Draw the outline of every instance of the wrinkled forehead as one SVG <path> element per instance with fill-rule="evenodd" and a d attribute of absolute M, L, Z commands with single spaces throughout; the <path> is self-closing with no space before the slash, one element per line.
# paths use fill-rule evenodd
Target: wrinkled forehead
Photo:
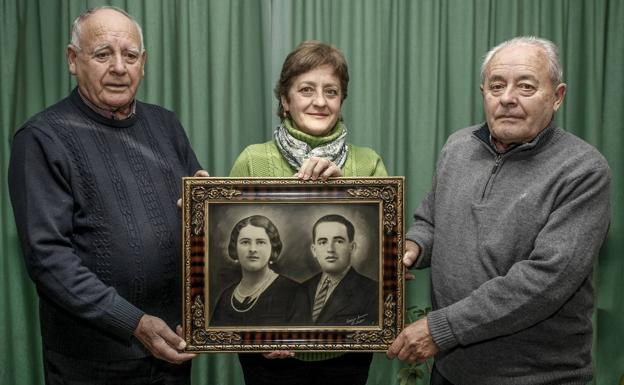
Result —
<path fill-rule="evenodd" d="M 134 23 L 124 15 L 113 10 L 105 9 L 95 13 L 85 20 L 82 27 L 81 36 L 81 45 L 99 45 L 107 42 L 112 43 L 116 41 L 137 49 L 140 47 L 140 37 L 138 29 Z"/>
<path fill-rule="evenodd" d="M 548 63 L 547 56 L 543 49 L 530 45 L 523 44 L 521 45 L 514 45 L 503 48 L 493 56 L 486 68 L 486 75 L 489 76 L 497 72 L 510 70 L 523 72 L 524 71 L 532 73 L 538 76 L 548 76 Z"/>

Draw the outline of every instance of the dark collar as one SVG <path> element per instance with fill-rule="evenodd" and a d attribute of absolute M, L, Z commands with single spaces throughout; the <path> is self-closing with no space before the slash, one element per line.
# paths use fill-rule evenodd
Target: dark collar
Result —
<path fill-rule="evenodd" d="M 116 119 L 112 119 L 97 112 L 88 105 L 86 103 L 80 94 L 76 86 L 69 97 L 70 101 L 75 105 L 86 115 L 91 119 L 105 125 L 113 127 L 118 127 L 120 128 L 132 126 L 136 123 L 138 112 L 132 114 L 128 118 L 120 120 Z M 139 111 L 139 103 L 135 102 L 134 110 L 135 108 Z"/>
<path fill-rule="evenodd" d="M 94 111 L 99 114 L 110 119 L 115 120 L 123 120 L 131 117 L 135 114 L 136 110 L 136 102 L 137 101 L 133 100 L 130 107 L 130 114 L 126 117 L 120 118 L 114 111 L 110 111 L 99 107 L 94 104 L 90 101 L 81 93 L 79 88 L 77 86 L 78 93 L 85 104 Z"/>
<path fill-rule="evenodd" d="M 557 130 L 554 120 L 551 121 L 538 135 L 528 142 L 518 144 L 511 147 L 503 154 L 506 154 L 512 152 L 516 152 L 539 149 L 545 146 L 552 138 Z M 477 137 L 481 141 L 491 150 L 495 153 L 499 153 L 492 142 L 489 127 L 485 121 L 477 130 L 473 131 L 473 135 Z"/>

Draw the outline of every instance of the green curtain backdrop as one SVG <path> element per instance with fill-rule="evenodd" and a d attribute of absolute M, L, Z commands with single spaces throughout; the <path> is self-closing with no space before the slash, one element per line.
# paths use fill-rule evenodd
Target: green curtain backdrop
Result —
<path fill-rule="evenodd" d="M 613 172 L 611 231 L 594 269 L 598 300 L 595 316 L 595 384 L 615 385 L 624 373 L 624 296 L 616 294 L 624 276 L 624 261 L 619 254 L 624 248 L 624 126 L 624 1 L 614 0 L 193 0 L 94 1 L 74 0 L 0 0 L 0 189 L 0 384 L 43 384 L 36 292 L 26 273 L 20 253 L 6 185 L 11 133 L 28 117 L 67 95 L 75 83 L 67 71 L 64 54 L 71 22 L 84 8 L 107 4 L 123 7 L 142 23 L 148 55 L 145 79 L 138 94 L 141 100 L 165 106 L 178 114 L 204 167 L 216 176 L 226 176 L 239 150 L 249 144 L 268 140 L 277 121 L 272 90 L 285 55 L 302 40 L 317 39 L 332 43 L 344 51 L 350 64 L 351 86 L 343 110 L 351 142 L 375 148 L 384 159 L 390 174 L 407 176 L 407 215 L 408 219 L 429 188 L 437 154 L 449 133 L 483 119 L 478 83 L 480 61 L 489 47 L 514 36 L 528 34 L 549 38 L 560 46 L 569 95 L 556 119 L 567 129 L 596 146 L 607 157 Z M 242 384 L 242 376 L 235 354 L 205 354 L 194 361 L 193 384 Z M 403 364 L 376 353 L 368 384 L 397 384 L 396 375 Z M 422 271 L 407 286 L 407 305 L 428 306 L 429 293 L 428 271 Z"/>

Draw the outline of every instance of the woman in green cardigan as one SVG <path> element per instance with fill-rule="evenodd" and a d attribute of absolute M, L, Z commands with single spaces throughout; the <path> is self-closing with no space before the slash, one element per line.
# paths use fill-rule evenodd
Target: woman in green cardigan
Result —
<path fill-rule="evenodd" d="M 250 145 L 239 155 L 230 173 L 231 177 L 286 177 L 294 175 L 305 180 L 326 179 L 330 177 L 353 176 L 387 176 L 383 161 L 375 151 L 369 148 L 355 146 L 346 142 L 347 129 L 341 118 L 341 106 L 346 97 L 349 78 L 346 58 L 336 47 L 317 41 L 305 41 L 287 56 L 274 92 L 279 102 L 278 115 L 282 120 L 280 125 L 275 128 L 273 140 L 263 143 Z M 325 384 L 344 384 L 365 385 L 373 353 L 296 353 L 285 351 L 276 351 L 263 354 L 239 354 L 246 385 Z"/>

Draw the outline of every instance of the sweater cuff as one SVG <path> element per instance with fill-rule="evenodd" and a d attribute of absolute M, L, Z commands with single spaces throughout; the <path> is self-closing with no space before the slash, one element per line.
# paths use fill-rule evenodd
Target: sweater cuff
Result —
<path fill-rule="evenodd" d="M 458 345 L 458 342 L 453 333 L 448 322 L 446 308 L 428 312 L 427 318 L 429 330 L 433 340 L 440 349 L 441 350 L 448 350 Z"/>
<path fill-rule="evenodd" d="M 430 258 L 427 254 L 428 250 L 424 246 L 424 240 L 419 237 L 415 234 L 411 234 L 408 232 L 405 237 L 405 239 L 413 242 L 417 244 L 420 248 L 420 252 L 415 261 L 408 269 L 420 269 L 425 268 L 430 266 L 427 265 L 423 266 L 423 261 Z"/>
<path fill-rule="evenodd" d="M 106 323 L 111 327 L 111 332 L 127 340 L 131 339 L 138 325 L 141 318 L 145 313 L 130 303 L 121 296 L 117 295 L 115 301 L 109 314 L 109 318 Z"/>

